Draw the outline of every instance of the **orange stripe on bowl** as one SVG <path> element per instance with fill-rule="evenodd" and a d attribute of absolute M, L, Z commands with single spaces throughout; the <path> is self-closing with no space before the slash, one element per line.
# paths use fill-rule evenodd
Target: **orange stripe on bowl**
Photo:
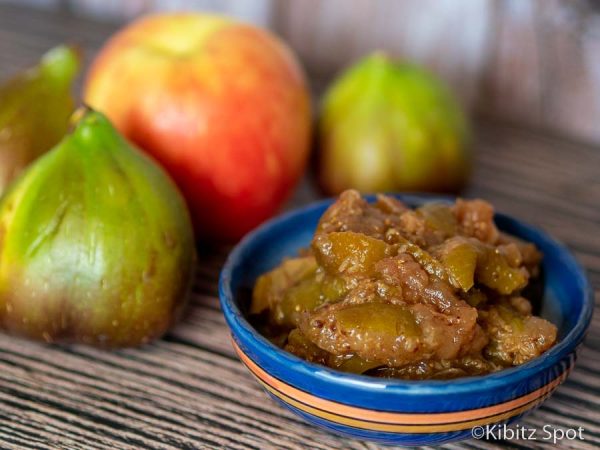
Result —
<path fill-rule="evenodd" d="M 366 421 L 352 417 L 340 416 L 336 414 L 317 409 L 299 402 L 282 394 L 260 380 L 257 380 L 271 393 L 290 405 L 305 412 L 329 421 L 344 425 L 368 430 L 377 431 L 401 433 L 432 433 L 458 431 L 472 428 L 472 427 L 495 423 L 508 419 L 535 407 L 544 400 L 551 395 L 551 391 L 543 396 L 527 404 L 508 412 L 475 420 L 451 423 L 423 425 L 395 424 Z"/>
<path fill-rule="evenodd" d="M 481 408 L 462 411 L 442 413 L 396 413 L 359 408 L 328 400 L 315 396 L 285 383 L 270 375 L 257 365 L 241 350 L 237 344 L 233 341 L 234 348 L 240 358 L 248 368 L 263 384 L 272 388 L 271 392 L 275 391 L 282 394 L 287 398 L 304 405 L 336 416 L 349 418 L 360 417 L 368 422 L 375 422 L 383 424 L 420 425 L 447 424 L 479 420 L 485 418 L 509 413 L 521 407 L 525 407 L 538 399 L 544 398 L 566 379 L 570 367 L 558 377 L 542 387 L 521 397 L 499 404 Z"/>

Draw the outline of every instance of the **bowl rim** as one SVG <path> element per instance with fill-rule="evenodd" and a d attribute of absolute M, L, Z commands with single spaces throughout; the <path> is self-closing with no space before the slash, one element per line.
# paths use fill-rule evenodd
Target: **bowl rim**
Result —
<path fill-rule="evenodd" d="M 571 353 L 583 340 L 591 321 L 594 304 L 594 293 L 584 268 L 566 246 L 537 227 L 500 212 L 495 212 L 495 218 L 506 219 L 537 235 L 538 239 L 555 248 L 559 254 L 563 264 L 571 266 L 572 273 L 577 273 L 583 292 L 582 306 L 574 326 L 560 342 L 540 356 L 521 365 L 485 375 L 465 377 L 449 380 L 410 380 L 379 378 L 356 374 L 346 373 L 318 364 L 306 361 L 278 347 L 263 336 L 249 323 L 234 301 L 235 296 L 231 289 L 233 270 L 243 259 L 244 254 L 254 241 L 270 233 L 273 228 L 293 219 L 328 206 L 336 200 L 333 196 L 294 209 L 272 218 L 245 236 L 230 252 L 220 274 L 219 281 L 219 295 L 221 308 L 234 338 L 255 351 L 265 353 L 288 369 L 310 377 L 316 377 L 325 382 L 375 391 L 385 389 L 386 393 L 396 392 L 403 395 L 418 394 L 433 394 L 473 392 L 494 389 L 517 383 L 554 366 Z M 422 193 L 386 193 L 412 205 L 434 200 L 448 202 L 456 198 L 451 196 Z M 369 201 L 374 200 L 375 195 L 363 195 Z"/>

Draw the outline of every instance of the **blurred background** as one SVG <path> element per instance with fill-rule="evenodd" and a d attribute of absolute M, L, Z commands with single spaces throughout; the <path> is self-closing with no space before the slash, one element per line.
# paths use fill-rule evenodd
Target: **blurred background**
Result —
<path fill-rule="evenodd" d="M 306 69 L 316 105 L 346 66 L 378 49 L 398 59 L 419 62 L 445 81 L 473 120 L 473 173 L 461 195 L 488 199 L 498 209 L 540 227 L 568 245 L 588 271 L 600 308 L 600 31 L 600 0 L 73 0 L 0 0 L 0 82 L 38 63 L 42 54 L 62 43 L 77 43 L 84 51 L 83 70 L 87 70 L 107 40 L 133 18 L 156 11 L 179 10 L 211 11 L 231 15 L 274 32 L 293 48 Z M 230 248 L 213 242 L 203 234 L 190 311 L 179 325 L 149 350 L 108 353 L 31 344 L 0 336 L 0 445 L 22 441 L 39 448 L 88 448 L 95 444 L 121 448 L 126 444 L 136 448 L 169 445 L 192 448 L 217 441 L 222 447 L 289 448 L 371 448 L 310 429 L 266 402 L 251 379 L 230 359 L 234 357 L 227 328 L 217 303 L 218 274 Z M 166 157 L 184 155 L 170 175 L 190 188 L 185 199 L 197 204 L 197 223 L 213 222 L 212 231 L 241 234 L 274 212 L 294 170 L 285 171 L 268 187 L 259 176 L 274 147 L 268 139 L 241 140 L 232 131 L 232 146 L 226 138 L 180 153 L 180 130 L 187 130 L 187 121 L 174 121 L 161 135 L 159 153 L 149 138 L 145 150 Z M 393 97 L 381 79 L 375 90 L 356 83 L 351 94 L 370 97 L 360 122 L 330 121 L 343 129 L 341 144 L 328 146 L 337 157 L 321 178 L 330 180 L 345 172 L 370 174 L 364 167 L 379 160 L 359 157 L 381 154 L 383 178 L 405 167 L 413 149 L 417 170 L 406 170 L 436 181 L 452 171 L 435 161 L 465 163 L 458 144 L 453 162 L 444 149 L 461 140 L 450 116 L 430 107 L 437 102 L 417 96 L 393 114 L 378 106 Z M 586 427 L 586 440 L 572 443 L 579 449 L 600 449 L 600 377 L 600 321 L 597 313 L 577 367 L 568 382 L 525 423 L 540 430 L 546 423 L 567 428 Z M 164 81 L 165 92 L 179 99 L 167 80 L 135 59 L 122 63 L 132 68 L 132 81 L 115 70 L 106 86 L 123 88 L 103 95 L 107 107 L 142 103 L 150 97 L 144 89 L 130 89 L 136 81 Z M 289 141 L 285 155 L 292 169 L 305 166 L 294 143 L 301 142 L 315 155 L 327 153 L 316 135 L 311 147 L 307 135 L 289 133 L 287 126 L 310 122 L 310 111 L 307 107 L 284 110 L 282 133 L 268 133 Z M 49 149 L 40 127 L 50 115 L 38 113 L 40 121 L 17 120 L 10 125 L 19 133 L 4 132 L 0 113 L 0 149 L 3 136 L 18 146 L 39 140 L 42 152 Z M 315 167 L 310 167 L 285 208 L 314 201 L 318 196 Z M 274 96 L 259 89 L 256 97 L 250 95 L 244 118 L 254 118 Z M 235 156 L 255 147 L 259 163 L 221 156 L 224 147 Z M 239 108 L 231 108 L 231 122 L 217 117 L 215 129 L 230 128 L 230 123 L 255 123 L 239 119 Z M 49 103 L 21 95 L 11 98 L 25 110 Z M 149 108 L 140 129 L 154 131 L 157 112 Z M 472 442 L 462 448 L 498 449 L 504 443 Z M 392 130 L 386 118 L 411 118 Z M 396 145 L 398 136 L 416 137 L 406 145 Z M 74 92 L 81 96 L 84 75 L 80 74 Z M 358 102 L 347 101 L 338 111 L 351 111 Z M 260 87 L 277 85 L 272 80 L 258 77 Z M 225 81 L 238 80 L 240 71 L 232 70 Z M 11 107 L 0 94 L 0 112 Z M 250 200 L 260 199 L 260 217 Z M 253 125 L 239 135 L 253 137 Z M 378 144 L 393 151 L 375 153 Z M 525 448 L 524 443 L 509 443 L 515 448 Z M 197 167 L 202 177 L 192 181 Z M 302 85 L 301 98 L 309 96 Z M 551 448 L 548 442 L 535 448 Z"/>
<path fill-rule="evenodd" d="M 107 30 L 140 15 L 159 10 L 204 10 L 226 13 L 273 30 L 296 50 L 309 73 L 313 88 L 318 90 L 348 63 L 374 49 L 385 49 L 395 56 L 421 62 L 447 81 L 466 107 L 478 115 L 512 123 L 516 123 L 590 143 L 600 143 L 600 50 L 600 0 L 377 0 L 301 0 L 127 0 L 0 0 L 0 4 L 13 4 L 0 12 L 0 54 L 6 67 L 24 67 L 35 63 L 34 58 L 56 43 L 32 38 L 30 52 L 15 54 L 14 35 L 23 31 L 14 29 L 16 22 L 10 14 L 23 14 L 23 6 L 31 7 L 31 23 L 36 24 L 36 34 L 44 33 L 44 11 L 52 11 L 62 16 L 64 21 L 64 40 L 76 35 L 86 47 L 98 47 Z M 0 77 L 9 76 L 0 66 Z"/>

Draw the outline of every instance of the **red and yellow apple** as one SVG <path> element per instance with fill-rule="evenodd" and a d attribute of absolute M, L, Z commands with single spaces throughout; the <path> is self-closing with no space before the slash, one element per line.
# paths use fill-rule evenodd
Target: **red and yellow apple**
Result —
<path fill-rule="evenodd" d="M 191 13 L 153 15 L 137 20 L 113 36 L 102 49 L 91 67 L 85 85 L 85 101 L 91 106 L 105 113 L 125 136 L 159 161 L 172 176 L 187 200 L 198 236 L 203 239 L 235 240 L 275 213 L 290 193 L 304 171 L 309 153 L 311 125 L 310 98 L 302 69 L 290 49 L 273 35 L 262 29 L 221 16 Z"/>

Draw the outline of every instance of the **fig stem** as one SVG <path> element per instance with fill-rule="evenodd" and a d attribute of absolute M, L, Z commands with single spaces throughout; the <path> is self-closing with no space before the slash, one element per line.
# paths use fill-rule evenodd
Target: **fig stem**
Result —
<path fill-rule="evenodd" d="M 61 45 L 50 50 L 43 55 L 41 62 L 41 67 L 43 71 L 60 83 L 70 84 L 73 79 L 79 71 L 81 64 L 82 56 L 82 52 L 79 47 L 71 45 Z"/>
<path fill-rule="evenodd" d="M 86 115 L 94 111 L 91 107 L 86 104 L 83 104 L 74 111 L 71 116 L 69 120 L 70 130 L 72 132 Z"/>

